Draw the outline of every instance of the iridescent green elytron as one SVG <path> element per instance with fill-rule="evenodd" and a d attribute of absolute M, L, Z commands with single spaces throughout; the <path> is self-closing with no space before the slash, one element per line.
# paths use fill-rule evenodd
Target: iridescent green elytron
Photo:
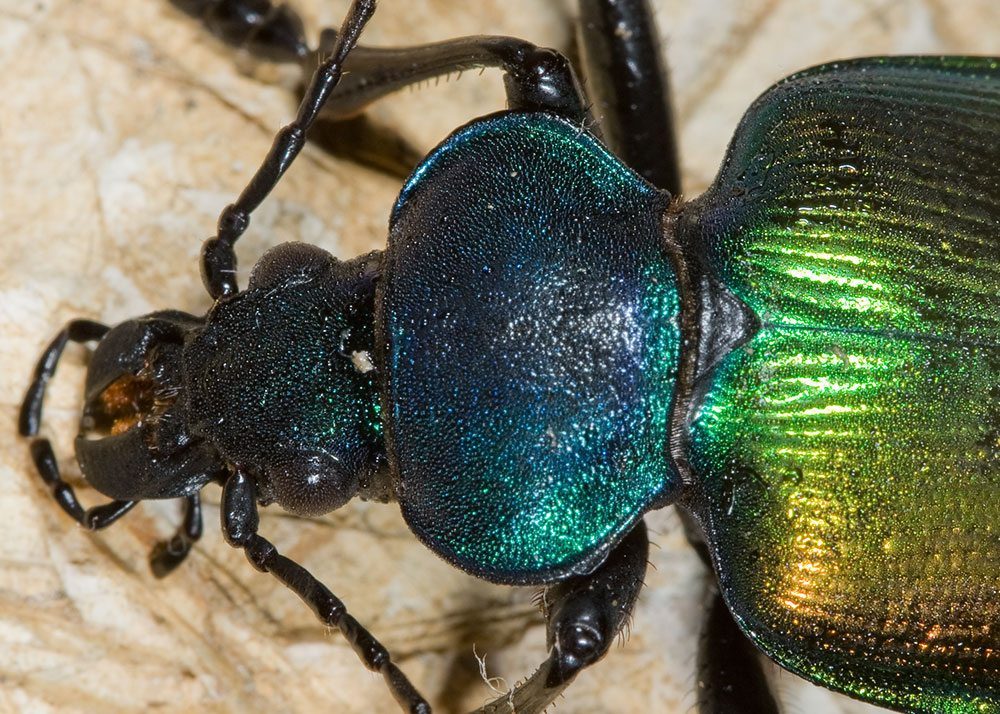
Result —
<path fill-rule="evenodd" d="M 835 689 L 901 710 L 924 712 L 1000 712 L 1000 61 L 988 58 L 874 58 L 828 65 L 790 77 L 763 96 L 745 116 L 714 188 L 682 219 L 681 236 L 693 245 L 709 245 L 711 267 L 761 319 L 761 330 L 706 378 L 704 401 L 695 400 L 690 446 L 698 514 L 706 530 L 727 602 L 745 631 L 781 665 Z"/>

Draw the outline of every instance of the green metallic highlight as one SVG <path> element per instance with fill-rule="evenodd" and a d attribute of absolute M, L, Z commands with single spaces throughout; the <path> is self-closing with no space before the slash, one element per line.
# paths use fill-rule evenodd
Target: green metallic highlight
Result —
<path fill-rule="evenodd" d="M 499 582 L 542 583 L 594 569 L 656 499 L 681 486 L 669 454 L 670 424 L 680 347 L 679 302 L 673 265 L 663 246 L 662 215 L 668 201 L 574 123 L 540 113 L 504 113 L 480 119 L 456 131 L 425 160 L 405 186 L 392 216 L 377 341 L 385 346 L 388 455 L 398 472 L 401 510 L 412 530 L 442 557 L 476 575 Z"/>
<path fill-rule="evenodd" d="M 706 531 L 727 603 L 746 633 L 783 667 L 861 699 L 908 712 L 1000 712 L 1000 64 L 995 58 L 878 58 L 827 65 L 792 76 L 761 97 L 744 118 L 714 187 L 690 207 L 681 227 L 682 238 L 708 246 L 709 264 L 760 319 L 761 329 L 750 342 L 726 357 L 698 388 L 705 398 L 691 407 L 690 457 L 695 482 L 693 505 Z"/>
<path fill-rule="evenodd" d="M 693 467 L 707 475 L 700 487 L 709 513 L 723 586 L 731 606 L 759 645 L 785 666 L 826 685 L 903 710 L 963 711 L 958 702 L 990 702 L 994 712 L 1000 651 L 1000 524 L 997 517 L 1000 489 L 1000 349 L 821 330 L 767 328 L 722 363 L 692 431 Z M 930 695 L 955 699 L 955 709 L 922 703 Z"/>
<path fill-rule="evenodd" d="M 879 58 L 825 66 L 796 75 L 775 87 L 752 107 L 737 133 L 715 187 L 697 202 L 711 209 L 699 217 L 707 229 L 713 267 L 730 288 L 764 318 L 785 324 L 896 331 L 992 343 L 1000 339 L 1000 312 L 995 301 L 1000 278 L 997 250 L 1000 243 L 997 167 L 1000 162 L 1000 68 L 994 58 Z"/>

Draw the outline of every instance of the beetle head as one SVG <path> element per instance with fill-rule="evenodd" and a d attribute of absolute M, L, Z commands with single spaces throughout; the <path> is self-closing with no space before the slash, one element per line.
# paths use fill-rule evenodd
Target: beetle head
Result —
<path fill-rule="evenodd" d="M 75 449 L 82 473 L 91 485 L 114 500 L 132 501 L 190 496 L 212 481 L 222 481 L 236 467 L 254 478 L 259 503 L 275 502 L 300 515 L 317 515 L 337 508 L 355 495 L 384 502 L 395 497 L 386 466 L 374 356 L 374 297 L 381 257 L 375 253 L 342 263 L 321 249 L 299 244 L 287 244 L 271 250 L 255 267 L 247 290 L 218 300 L 204 319 L 176 311 L 155 312 L 110 328 L 83 319 L 70 322 L 43 354 L 21 410 L 20 431 L 25 436 L 37 435 L 45 389 L 67 341 L 84 342 L 99 339 L 88 369 L 83 412 Z"/>
<path fill-rule="evenodd" d="M 179 497 L 194 493 L 214 478 L 220 470 L 218 459 L 201 440 L 190 438 L 180 396 L 182 386 L 182 358 L 185 335 L 203 323 L 199 318 L 176 311 L 162 311 L 124 322 L 111 329 L 99 342 L 88 369 L 85 388 L 85 404 L 75 447 L 77 459 L 87 481 L 102 493 L 112 498 L 126 500 Z"/>

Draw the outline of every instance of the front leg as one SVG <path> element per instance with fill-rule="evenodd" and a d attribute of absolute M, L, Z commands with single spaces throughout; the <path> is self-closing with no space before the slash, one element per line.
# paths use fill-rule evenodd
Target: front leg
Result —
<path fill-rule="evenodd" d="M 149 559 L 152 572 L 158 578 L 164 577 L 174 570 L 188 555 L 193 545 L 201 536 L 203 531 L 201 503 L 199 494 L 194 494 L 184 498 L 185 509 L 183 519 L 175 534 L 169 539 L 158 543 L 154 546 Z"/>
<path fill-rule="evenodd" d="M 224 484 L 221 509 L 223 535 L 231 546 L 243 549 L 250 563 L 261 572 L 268 572 L 299 596 L 328 627 L 339 629 L 368 669 L 382 675 L 391 693 L 404 710 L 416 714 L 430 714 L 431 708 L 405 675 L 392 661 L 386 648 L 354 618 L 348 614 L 344 605 L 335 595 L 302 566 L 281 555 L 272 543 L 257 534 L 259 522 L 256 488 L 252 479 L 237 467 Z"/>

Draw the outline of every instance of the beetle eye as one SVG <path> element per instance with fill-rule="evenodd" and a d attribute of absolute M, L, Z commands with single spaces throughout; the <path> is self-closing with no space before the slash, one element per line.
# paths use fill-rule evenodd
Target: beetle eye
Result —
<path fill-rule="evenodd" d="M 273 490 L 274 499 L 284 510 L 303 516 L 321 515 L 338 508 L 352 498 L 358 490 L 358 470 L 355 463 L 348 463 L 330 454 L 315 453 L 306 455 L 297 454 L 286 458 L 275 458 L 266 470 Z"/>

